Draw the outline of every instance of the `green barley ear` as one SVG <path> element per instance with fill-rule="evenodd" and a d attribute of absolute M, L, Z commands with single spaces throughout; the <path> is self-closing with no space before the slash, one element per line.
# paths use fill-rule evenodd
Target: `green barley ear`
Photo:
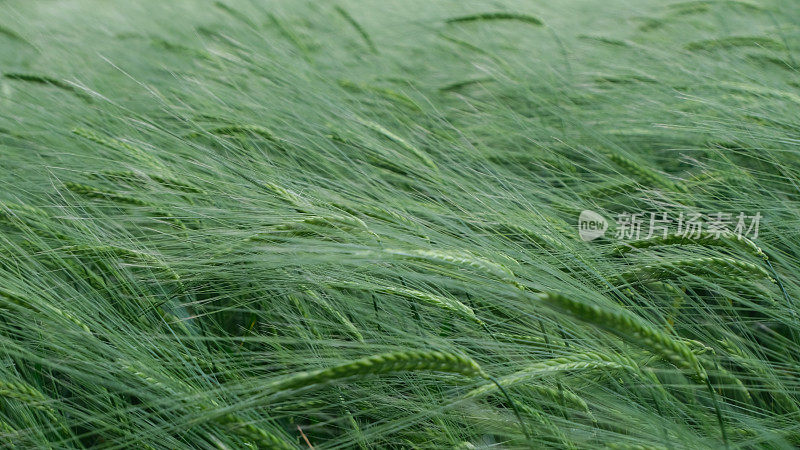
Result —
<path fill-rule="evenodd" d="M 51 86 L 71 93 L 85 101 L 91 102 L 92 98 L 83 91 L 79 89 L 75 86 L 64 81 L 51 77 L 42 75 L 25 73 L 4 73 L 3 77 L 7 79 L 21 81 L 38 84 Z"/>
<path fill-rule="evenodd" d="M 41 312 L 50 312 L 59 316 L 79 327 L 84 331 L 91 334 L 90 328 L 72 314 L 57 307 L 48 302 L 35 302 L 22 294 L 0 287 L 0 302 L 8 302 L 19 307 Z"/>
<path fill-rule="evenodd" d="M 387 353 L 364 358 L 337 366 L 318 370 L 297 373 L 267 385 L 266 389 L 271 392 L 277 392 L 324 384 L 352 377 L 400 372 L 432 371 L 459 374 L 469 377 L 477 376 L 485 379 L 489 378 L 476 362 L 469 357 L 448 353 L 433 351 L 407 351 L 405 352 Z"/>
<path fill-rule="evenodd" d="M 607 197 L 611 197 L 618 195 L 637 190 L 639 187 L 639 182 L 635 181 L 625 181 L 619 182 L 613 181 L 596 186 L 579 193 L 583 198 L 589 199 L 593 199 Z"/>
<path fill-rule="evenodd" d="M 609 151 L 605 151 L 604 154 L 619 167 L 625 170 L 635 177 L 643 184 L 650 186 L 663 188 L 675 192 L 687 192 L 684 187 L 673 182 L 664 176 L 650 169 L 638 162 L 630 159 L 616 152 Z"/>
<path fill-rule="evenodd" d="M 504 266 L 464 252 L 457 253 L 439 250 L 411 249 L 391 249 L 383 249 L 384 253 L 407 259 L 439 264 L 443 264 L 475 270 L 511 283 L 515 283 L 515 275 L 511 270 Z"/>
<path fill-rule="evenodd" d="M 248 423 L 240 417 L 233 414 L 227 414 L 213 420 L 218 424 L 222 425 L 254 444 L 260 449 L 271 450 L 292 450 L 298 448 L 290 444 L 283 439 L 263 429 Z"/>
<path fill-rule="evenodd" d="M 112 245 L 73 245 L 62 248 L 72 254 L 93 256 L 99 259 L 106 255 L 113 255 L 118 258 L 131 260 L 150 265 L 165 272 L 170 278 L 176 281 L 181 281 L 181 276 L 169 266 L 158 258 L 150 254 L 140 251 Z"/>
<path fill-rule="evenodd" d="M 111 181 L 119 182 L 139 187 L 143 186 L 148 179 L 160 184 L 170 189 L 190 193 L 206 193 L 202 189 L 190 184 L 171 177 L 154 174 L 141 174 L 136 172 L 125 170 L 121 171 L 117 170 L 104 170 L 106 171 L 94 172 L 87 175 L 94 179 L 103 179 Z"/>
<path fill-rule="evenodd" d="M 583 352 L 572 355 L 556 358 L 535 363 L 517 372 L 498 378 L 497 382 L 504 387 L 508 387 L 534 380 L 548 374 L 566 372 L 605 369 L 603 370 L 621 369 L 631 371 L 636 371 L 635 363 L 626 358 L 609 356 L 598 352 Z M 497 384 L 486 384 L 469 392 L 465 397 L 474 397 L 484 395 L 498 389 Z"/>
<path fill-rule="evenodd" d="M 404 149 L 415 156 L 427 166 L 436 172 L 440 171 L 438 167 L 432 159 L 426 153 L 414 146 L 404 139 L 385 128 L 379 124 L 368 120 L 360 118 L 356 120 L 362 125 L 380 134 L 399 145 Z"/>
<path fill-rule="evenodd" d="M 290 42 L 300 53 L 300 54 L 306 61 L 311 62 L 311 45 L 304 39 L 299 36 L 289 27 L 284 24 L 275 14 L 270 13 L 266 15 L 270 22 L 284 38 Z"/>
<path fill-rule="evenodd" d="M 644 323 L 641 319 L 620 311 L 610 311 L 596 306 L 573 300 L 561 294 L 542 292 L 533 295 L 536 299 L 567 313 L 580 320 L 608 330 L 634 344 L 647 348 L 660 355 L 666 360 L 678 367 L 691 370 L 703 380 L 707 378 L 705 370 L 700 364 L 696 356 L 687 345 L 671 338 L 664 333 Z"/>
<path fill-rule="evenodd" d="M 168 188 L 189 193 L 204 194 L 205 191 L 193 185 L 176 179 L 172 177 L 163 176 L 154 174 L 147 174 L 147 177 Z"/>
<path fill-rule="evenodd" d="M 27 205 L 8 202 L 0 202 L 0 223 L 3 223 L 23 232 L 30 231 L 40 236 L 49 237 L 56 237 L 60 239 L 69 239 L 54 230 L 47 224 L 52 222 L 52 217 L 45 211 L 41 209 Z"/>
<path fill-rule="evenodd" d="M 296 448 L 279 437 L 246 421 L 233 413 L 219 415 L 213 415 L 211 421 L 229 430 L 233 433 L 243 438 L 260 449 L 293 449 Z M 130 375 L 149 388 L 157 387 L 166 394 L 182 401 L 191 396 L 188 387 L 183 380 L 166 375 L 174 385 L 169 385 L 151 376 L 144 370 L 119 358 L 117 362 L 125 373 Z M 189 406 L 199 410 L 210 409 L 218 407 L 217 401 L 211 400 L 206 404 L 195 406 Z"/>
<path fill-rule="evenodd" d="M 237 20 L 249 26 L 254 29 L 258 28 L 255 23 L 251 20 L 244 14 L 236 10 L 222 2 L 218 1 L 215 1 L 214 4 L 215 7 L 220 10 Z"/>
<path fill-rule="evenodd" d="M 332 202 L 330 205 L 351 215 L 356 216 L 360 215 L 387 222 L 402 225 L 407 228 L 415 230 L 420 229 L 419 225 L 408 217 L 393 210 L 383 207 L 366 204 L 339 202 Z"/>
<path fill-rule="evenodd" d="M 338 83 L 342 87 L 351 91 L 359 92 L 374 93 L 380 95 L 380 96 L 396 102 L 416 111 L 422 111 L 421 107 L 411 98 L 406 95 L 391 89 L 371 85 L 364 83 L 356 83 L 343 79 L 337 81 Z M 342 141 L 343 139 L 332 133 L 331 137 L 336 140 Z"/>
<path fill-rule="evenodd" d="M 150 154 L 149 152 L 117 139 L 103 136 L 92 130 L 78 127 L 72 130 L 74 134 L 110 149 L 119 151 L 123 154 L 129 153 L 138 159 L 156 168 L 163 168 L 163 164 Z"/>
<path fill-rule="evenodd" d="M 698 236 L 687 236 L 676 234 L 660 235 L 649 238 L 636 240 L 617 245 L 609 254 L 615 256 L 623 255 L 636 249 L 645 249 L 658 246 L 687 245 L 691 244 L 709 246 L 739 246 L 758 257 L 767 260 L 768 258 L 761 248 L 748 238 L 744 236 L 739 236 L 730 232 L 723 232 L 718 235 L 711 233 L 705 233 Z"/>
<path fill-rule="evenodd" d="M 479 77 L 466 80 L 459 81 L 451 83 L 439 88 L 439 91 L 444 92 L 449 92 L 461 90 L 461 89 L 472 85 L 491 82 L 495 81 L 495 79 L 490 77 Z"/>
<path fill-rule="evenodd" d="M 732 277 L 737 280 L 744 276 L 755 276 L 775 282 L 766 269 L 748 262 L 726 257 L 702 257 L 641 266 L 628 272 L 624 272 L 615 277 L 627 282 L 654 281 L 668 279 L 685 275 L 702 275 L 706 276 L 720 274 L 725 277 Z"/>
<path fill-rule="evenodd" d="M 314 302 L 323 308 L 327 312 L 334 317 L 347 329 L 348 333 L 358 341 L 363 343 L 364 339 L 361 333 L 355 325 L 343 314 L 337 309 L 333 307 L 327 299 L 313 291 L 308 290 L 304 292 Z"/>
<path fill-rule="evenodd" d="M 499 12 L 488 12 L 451 18 L 446 20 L 446 23 L 451 24 L 475 22 L 488 21 L 516 21 L 533 25 L 543 25 L 542 21 L 536 17 L 528 15 L 522 14 Z"/>
<path fill-rule="evenodd" d="M 334 8 L 337 13 L 347 22 L 351 25 L 356 32 L 360 35 L 368 47 L 373 53 L 377 53 L 377 49 L 369 35 L 363 27 L 344 9 L 340 6 L 336 5 Z"/>
<path fill-rule="evenodd" d="M 313 206 L 312 202 L 300 195 L 275 183 L 269 182 L 264 182 L 263 187 L 281 199 L 295 207 L 300 211 L 306 211 Z"/>
<path fill-rule="evenodd" d="M 90 186 L 78 183 L 67 181 L 63 183 L 64 187 L 72 192 L 89 198 L 108 201 L 122 205 L 130 206 L 149 207 L 155 208 L 156 205 L 128 195 L 118 193 L 110 190 L 97 188 Z M 158 214 L 163 215 L 163 220 L 170 222 L 175 228 L 186 229 L 186 225 L 179 219 L 166 212 L 158 211 Z"/>
<path fill-rule="evenodd" d="M 321 229 L 327 229 L 333 231 L 340 231 L 347 232 L 351 234 L 364 233 L 368 234 L 377 239 L 379 238 L 362 220 L 356 217 L 338 216 L 330 215 L 332 216 L 313 216 L 294 221 L 281 223 L 273 226 L 266 231 L 258 233 L 247 238 L 247 241 L 255 241 L 270 240 L 270 238 L 279 238 L 283 235 L 294 236 L 301 236 L 314 234 Z"/>
<path fill-rule="evenodd" d="M 136 198 L 121 194 L 111 191 L 68 181 L 64 183 L 64 187 L 73 192 L 84 196 L 90 198 L 108 200 L 114 202 L 130 205 L 141 206 L 149 206 L 149 203 Z"/>
<path fill-rule="evenodd" d="M 482 226 L 476 226 L 476 228 L 482 228 L 490 231 L 495 234 L 500 235 L 514 241 L 526 241 L 547 248 L 563 251 L 568 251 L 569 249 L 567 245 L 545 229 L 541 231 L 535 231 L 524 226 L 509 222 L 510 223 L 489 224 Z M 571 237 L 571 233 L 565 235 Z"/>
<path fill-rule="evenodd" d="M 707 51 L 733 48 L 742 47 L 748 47 L 763 48 L 775 50 L 786 50 L 785 44 L 770 38 L 759 36 L 735 36 L 724 38 L 714 39 L 692 42 L 685 45 L 686 50 L 697 51 L 703 50 Z"/>
<path fill-rule="evenodd" d="M 279 224 L 274 227 L 275 230 L 284 231 L 297 229 L 303 225 L 307 225 L 334 228 L 357 229 L 362 229 L 369 231 L 368 227 L 362 220 L 355 217 L 339 216 L 313 216 L 304 218 L 298 221 Z"/>
<path fill-rule="evenodd" d="M 750 12 L 763 12 L 767 10 L 763 7 L 750 1 L 738 0 L 690 0 L 688 1 L 673 3 L 664 6 L 668 9 L 678 13 L 697 12 L 704 12 L 716 5 L 735 8 Z"/>
<path fill-rule="evenodd" d="M 386 285 L 365 285 L 357 283 L 347 282 L 336 282 L 329 285 L 335 287 L 348 289 L 369 290 L 385 294 L 401 296 L 412 301 L 417 301 L 450 311 L 479 324 L 484 326 L 484 322 L 477 318 L 473 309 L 456 299 L 433 294 L 417 290 Z"/>
<path fill-rule="evenodd" d="M 611 450 L 667 450 L 667 447 L 659 445 L 651 445 L 636 443 L 636 444 L 620 442 L 613 442 L 611 443 L 606 443 L 604 448 Z"/>
<path fill-rule="evenodd" d="M 228 135 L 247 134 L 259 136 L 269 141 L 278 142 L 278 140 L 272 131 L 262 126 L 247 124 L 240 125 L 231 125 L 213 128 L 205 131 L 200 132 L 200 131 L 187 134 L 183 137 L 188 138 L 203 136 L 204 134 L 219 135 L 223 136 Z"/>
<path fill-rule="evenodd" d="M 568 390 L 554 388 L 546 385 L 538 384 L 533 384 L 531 385 L 527 385 L 526 388 L 550 400 L 555 404 L 562 403 L 568 403 L 576 407 L 580 410 L 584 412 L 592 418 L 593 422 L 597 420 L 592 415 L 591 410 L 585 400 L 573 392 Z"/>
<path fill-rule="evenodd" d="M 16 399 L 25 403 L 31 404 L 37 408 L 48 411 L 52 411 L 50 407 L 46 406 L 47 398 L 39 391 L 33 387 L 25 383 L 17 381 L 6 381 L 0 380 L 0 396 Z"/>
<path fill-rule="evenodd" d="M 25 44 L 31 47 L 36 48 L 33 44 L 17 32 L 5 26 L 0 25 L 0 34 L 18 42 Z"/>

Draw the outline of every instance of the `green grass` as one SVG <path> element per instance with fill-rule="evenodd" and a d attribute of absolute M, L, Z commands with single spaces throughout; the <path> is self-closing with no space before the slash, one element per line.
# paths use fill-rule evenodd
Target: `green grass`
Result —
<path fill-rule="evenodd" d="M 310 448 L 485 448 L 788 449 L 800 446 L 800 132 L 798 66 L 800 5 L 788 0 L 675 2 L 566 0 L 557 2 L 401 1 L 143 1 L 133 2 L 0 0 L 0 446 L 19 448 Z M 744 242 L 732 236 L 653 237 L 628 245 L 614 237 L 619 213 L 761 213 L 759 237 Z M 581 241 L 576 222 L 582 210 L 595 210 L 611 222 L 605 238 Z"/>

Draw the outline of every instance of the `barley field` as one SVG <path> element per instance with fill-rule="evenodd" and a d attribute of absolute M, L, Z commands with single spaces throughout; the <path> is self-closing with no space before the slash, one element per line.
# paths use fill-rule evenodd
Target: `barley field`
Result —
<path fill-rule="evenodd" d="M 792 449 L 800 446 L 800 24 L 800 3 L 790 0 L 607 1 L 307 0 L 0 0 L 0 447 L 27 449 Z"/>

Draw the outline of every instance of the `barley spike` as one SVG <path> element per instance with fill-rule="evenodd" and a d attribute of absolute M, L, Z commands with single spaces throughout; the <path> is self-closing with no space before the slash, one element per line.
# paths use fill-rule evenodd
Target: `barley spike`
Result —
<path fill-rule="evenodd" d="M 474 22 L 481 21 L 497 21 L 501 20 L 512 21 L 517 21 L 534 25 L 543 25 L 543 22 L 539 19 L 533 16 L 521 14 L 500 12 L 490 12 L 488 13 L 483 13 L 463 16 L 447 19 L 445 22 L 449 24 Z"/>
<path fill-rule="evenodd" d="M 615 334 L 633 343 L 650 349 L 678 367 L 692 370 L 702 379 L 706 379 L 707 375 L 695 355 L 687 345 L 678 341 L 644 323 L 640 319 L 625 313 L 606 310 L 597 306 L 576 301 L 556 293 L 542 292 L 535 294 L 535 298 L 547 304 L 567 312 L 577 319 L 609 330 Z"/>
<path fill-rule="evenodd" d="M 337 366 L 311 371 L 297 373 L 267 385 L 266 389 L 272 392 L 277 392 L 327 383 L 355 376 L 384 374 L 395 372 L 436 371 L 463 375 L 470 377 L 478 376 L 488 380 L 488 376 L 475 361 L 468 357 L 454 354 L 435 351 L 406 351 L 401 352 L 381 354 L 364 358 Z"/>

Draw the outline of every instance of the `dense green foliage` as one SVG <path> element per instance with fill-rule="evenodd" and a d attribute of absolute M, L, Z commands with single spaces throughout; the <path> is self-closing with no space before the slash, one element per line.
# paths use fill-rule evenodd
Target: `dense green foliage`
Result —
<path fill-rule="evenodd" d="M 202 1 L 0 0 L 0 443 L 19 448 L 655 448 L 794 448 L 800 445 L 800 202 L 800 4 L 793 0 L 659 2 L 650 0 L 480 1 Z M 637 212 L 761 214 L 759 234 L 745 241 L 730 235 L 654 238 L 629 246 L 615 237 L 614 216 Z M 577 223 L 580 211 L 594 210 L 612 220 L 607 236 L 588 242 L 580 240 Z"/>

